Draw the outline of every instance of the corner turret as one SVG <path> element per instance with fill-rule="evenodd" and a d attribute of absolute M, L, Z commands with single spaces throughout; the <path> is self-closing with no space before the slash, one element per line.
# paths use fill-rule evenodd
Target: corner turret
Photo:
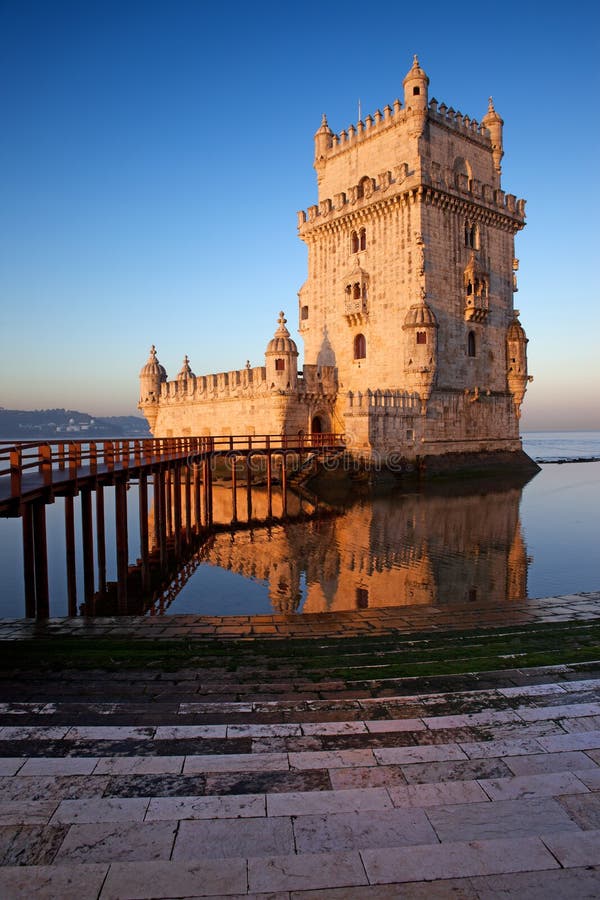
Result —
<path fill-rule="evenodd" d="M 277 390 L 285 392 L 295 391 L 297 387 L 298 370 L 298 351 L 296 343 L 291 339 L 290 334 L 286 326 L 286 318 L 281 310 L 278 321 L 278 327 L 273 337 L 266 347 L 265 358 L 267 382 L 272 390 Z"/>
<path fill-rule="evenodd" d="M 325 158 L 328 150 L 332 147 L 333 141 L 333 133 L 328 124 L 325 112 L 322 117 L 321 125 L 314 137 L 315 143 L 315 167 Z"/>
<path fill-rule="evenodd" d="M 152 432 L 158 415 L 158 406 L 161 388 L 162 384 L 167 381 L 167 374 L 165 369 L 160 363 L 156 354 L 156 347 L 152 345 L 148 359 L 140 372 L 140 399 L 138 406 L 145 416 L 149 424 Z"/>
<path fill-rule="evenodd" d="M 420 67 L 417 55 L 415 54 L 412 67 L 403 80 L 404 94 L 404 104 L 406 110 L 426 111 L 428 106 L 428 91 L 429 79 L 424 70 Z"/>
<path fill-rule="evenodd" d="M 488 110 L 481 123 L 489 132 L 491 140 L 494 165 L 495 170 L 499 179 L 501 174 L 501 161 L 504 154 L 502 131 L 504 122 L 495 109 L 492 97 L 489 97 Z"/>
<path fill-rule="evenodd" d="M 507 375 L 508 389 L 512 395 L 517 419 L 521 414 L 521 407 L 528 383 L 533 381 L 533 377 L 527 374 L 527 346 L 528 340 L 518 317 L 520 313 L 515 309 L 513 320 L 507 330 L 506 342 L 507 360 Z"/>
<path fill-rule="evenodd" d="M 418 392 L 425 404 L 428 401 L 436 378 L 438 358 L 437 349 L 437 335 L 438 325 L 436 316 L 422 295 L 421 300 L 410 307 L 405 317 L 403 329 L 407 334 L 405 349 L 404 371 L 407 378 L 409 388 Z"/>

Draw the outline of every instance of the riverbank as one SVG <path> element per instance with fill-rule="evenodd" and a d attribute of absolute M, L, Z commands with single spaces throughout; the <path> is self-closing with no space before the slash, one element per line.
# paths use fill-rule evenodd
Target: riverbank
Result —
<path fill-rule="evenodd" d="M 32 637 L 12 643 L 12 661 L 2 652 L 0 724 L 0 894 L 7 900 L 38 898 L 73 900 L 156 900 L 213 896 L 281 900 L 375 900 L 397 896 L 483 900 L 496 896 L 596 897 L 600 892 L 600 608 L 600 594 L 554 598 L 544 613 L 555 621 L 495 626 L 459 631 L 450 624 L 409 633 L 327 639 L 195 637 L 181 625 L 176 639 L 130 639 L 134 621 L 121 622 L 121 638 L 95 637 L 60 636 L 61 620 L 40 624 Z M 531 667 L 540 648 L 560 659 L 585 651 L 588 661 Z M 462 674 L 447 674 L 453 659 L 470 665 Z M 425 676 L 429 664 L 444 665 L 443 673 Z M 504 670 L 486 671 L 493 661 L 503 660 Z M 48 657 L 52 643 L 62 659 Z M 495 648 L 486 658 L 477 648 Z M 87 655 L 93 646 L 103 655 Z"/>

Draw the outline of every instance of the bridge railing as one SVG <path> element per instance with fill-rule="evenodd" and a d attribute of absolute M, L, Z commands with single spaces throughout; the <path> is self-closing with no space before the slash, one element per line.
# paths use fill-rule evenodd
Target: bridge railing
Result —
<path fill-rule="evenodd" d="M 252 435 L 185 436 L 161 438 L 120 439 L 97 441 L 85 439 L 81 440 L 38 441 L 10 443 L 0 441 L 0 484 L 10 478 L 9 496 L 14 499 L 23 493 L 25 475 L 36 474 L 38 485 L 51 487 L 55 480 L 65 481 L 65 477 L 74 479 L 81 475 L 89 476 L 99 472 L 122 471 L 164 461 L 202 457 L 207 455 L 246 454 L 253 451 L 301 451 L 344 446 L 343 434 L 320 433 L 306 436 L 276 435 Z"/>

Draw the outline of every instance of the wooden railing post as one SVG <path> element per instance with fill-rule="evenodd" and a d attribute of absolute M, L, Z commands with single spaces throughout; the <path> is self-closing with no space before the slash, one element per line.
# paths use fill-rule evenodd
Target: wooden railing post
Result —
<path fill-rule="evenodd" d="M 22 487 L 22 451 L 20 447 L 13 447 L 10 451 L 10 465 L 11 487 L 11 496 L 16 497 L 20 496 Z"/>
<path fill-rule="evenodd" d="M 51 446 L 46 443 L 40 445 L 38 449 L 39 469 L 44 485 L 48 486 L 52 484 L 52 453 Z"/>
<path fill-rule="evenodd" d="M 109 470 L 113 470 L 114 468 L 115 457 L 114 452 L 114 444 L 110 441 L 103 441 L 103 449 L 104 463 Z"/>
<path fill-rule="evenodd" d="M 97 471 L 97 446 L 96 442 L 90 442 L 89 447 L 89 456 L 90 472 L 95 475 Z M 81 458 L 80 463 L 81 465 Z"/>

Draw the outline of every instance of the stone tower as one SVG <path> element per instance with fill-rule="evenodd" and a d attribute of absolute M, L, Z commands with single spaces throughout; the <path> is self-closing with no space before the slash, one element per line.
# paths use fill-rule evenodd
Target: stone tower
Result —
<path fill-rule="evenodd" d="M 325 115 L 314 139 L 318 194 L 317 203 L 298 215 L 299 233 L 308 248 L 308 278 L 299 293 L 299 330 L 305 344 L 305 364 L 317 364 L 325 342 L 340 379 L 335 414 L 355 447 L 386 453 L 401 450 L 407 455 L 475 451 L 514 450 L 519 448 L 518 415 L 526 384 L 525 337 L 516 334 L 513 313 L 514 236 L 525 224 L 525 202 L 501 189 L 502 121 L 491 101 L 481 123 L 429 97 L 429 79 L 416 57 L 403 82 L 404 104 L 398 100 L 335 135 Z"/>

